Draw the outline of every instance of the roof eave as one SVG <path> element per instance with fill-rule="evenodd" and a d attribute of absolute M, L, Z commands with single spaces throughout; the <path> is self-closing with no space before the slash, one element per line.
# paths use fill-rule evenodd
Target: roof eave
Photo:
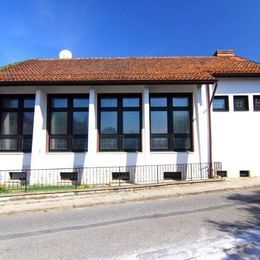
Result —
<path fill-rule="evenodd" d="M 200 80 L 116 80 L 94 81 L 0 81 L 0 86 L 26 86 L 31 85 L 29 86 L 35 85 L 39 86 L 40 85 L 89 85 L 93 86 L 97 85 L 162 85 L 166 84 L 173 85 L 177 85 L 184 84 L 182 85 L 191 84 L 210 84 L 214 83 L 218 80 L 216 79 L 208 79 L 204 80 L 198 79 Z"/>
<path fill-rule="evenodd" d="M 260 73 L 213 73 L 212 75 L 217 78 L 225 77 L 226 78 L 230 77 L 231 78 L 236 78 L 234 77 L 238 78 L 247 77 L 245 78 L 252 77 L 250 78 L 254 77 L 258 77 L 256 78 L 260 77 Z"/>

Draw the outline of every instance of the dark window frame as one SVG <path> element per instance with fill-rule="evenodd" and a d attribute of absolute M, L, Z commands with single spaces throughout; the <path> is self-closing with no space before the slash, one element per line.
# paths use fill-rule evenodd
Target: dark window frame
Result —
<path fill-rule="evenodd" d="M 23 107 L 24 101 L 26 99 L 34 99 L 35 102 L 35 94 L 1 94 L 0 97 L 0 123 L 1 121 L 1 116 L 2 112 L 16 112 L 18 117 L 17 124 L 17 134 L 15 135 L 2 135 L 1 132 L 1 128 L 0 131 L 0 139 L 12 139 L 17 140 L 17 149 L 13 150 L 6 149 L 2 149 L 1 148 L 0 153 L 5 152 L 12 152 L 10 153 L 16 152 L 31 153 L 32 145 L 30 149 L 24 149 L 23 146 L 23 141 L 26 139 L 31 139 L 32 141 L 33 136 L 33 132 L 31 135 L 25 134 L 23 134 L 23 121 L 24 123 L 23 114 L 26 112 L 33 112 L 34 115 L 34 107 L 32 108 L 27 108 Z M 18 100 L 18 108 L 3 108 L 2 105 L 2 99 L 5 98 L 17 98 Z"/>
<path fill-rule="evenodd" d="M 89 94 L 79 93 L 76 94 L 73 93 L 69 94 L 48 94 L 47 99 L 47 118 L 48 140 L 48 151 L 51 152 L 87 152 L 88 150 L 88 130 L 86 134 L 74 134 L 73 131 L 73 112 L 85 112 L 89 113 L 89 103 L 87 108 L 81 107 L 73 107 L 73 99 L 76 98 L 87 98 L 89 101 Z M 51 134 L 51 113 L 54 112 L 67 112 L 67 134 Z M 67 149 L 51 149 L 51 147 L 50 143 L 52 138 L 62 139 L 66 139 L 67 141 Z M 68 104 L 66 108 L 63 107 L 59 108 L 53 108 L 51 105 L 52 98 L 67 98 Z M 86 149 L 73 149 L 73 145 L 72 143 L 74 138 L 86 138 L 87 140 L 87 145 Z"/>
<path fill-rule="evenodd" d="M 150 151 L 163 151 L 186 152 L 190 152 L 194 151 L 193 136 L 193 126 L 192 122 L 193 110 L 193 93 L 150 93 L 149 97 L 150 111 Z M 174 133 L 173 118 L 173 111 L 189 111 L 189 115 L 190 119 L 189 121 L 190 127 L 190 134 L 182 134 Z M 167 125 L 168 129 L 168 133 L 164 134 L 165 133 L 152 134 L 151 115 L 152 111 L 167 111 L 167 117 L 168 123 Z M 166 149 L 156 149 L 151 146 L 152 142 L 152 138 L 157 138 L 167 138 L 168 148 Z M 186 138 L 190 138 L 190 149 L 181 149 L 175 148 L 175 138 L 182 138 L 180 137 Z M 174 107 L 172 103 L 172 99 L 176 97 L 179 98 L 183 97 L 188 98 L 188 106 L 184 106 Z M 151 98 L 155 98 L 160 98 L 159 97 L 167 99 L 167 106 L 151 106 Z"/>
<path fill-rule="evenodd" d="M 258 108 L 257 108 L 255 103 L 255 99 L 258 98 L 260 99 L 260 95 L 253 95 L 253 101 L 254 111 L 260 111 L 260 107 Z"/>
<path fill-rule="evenodd" d="M 122 94 L 114 93 L 109 93 L 107 94 L 98 94 L 98 127 L 99 143 L 98 148 L 99 146 L 99 151 L 104 152 L 142 152 L 142 93 L 120 93 Z M 139 112 L 139 134 L 123 134 L 123 112 L 127 112 L 129 111 L 134 111 Z M 117 134 L 101 134 L 101 112 L 113 112 L 113 111 L 117 112 Z M 117 141 L 117 149 L 102 149 L 101 146 L 101 141 L 100 143 L 101 138 L 115 138 Z M 124 138 L 139 138 L 139 144 L 138 149 L 123 149 L 123 142 Z M 117 107 L 101 107 L 101 98 L 117 98 Z M 139 98 L 139 107 L 123 107 L 123 98 Z"/>
<path fill-rule="evenodd" d="M 233 97 L 233 101 L 234 111 L 237 112 L 244 112 L 249 111 L 249 97 L 246 95 L 234 95 Z M 236 105 L 235 100 L 237 98 L 241 98 L 245 99 L 246 103 L 246 108 L 244 109 L 240 109 L 236 108 L 235 103 Z"/>
<path fill-rule="evenodd" d="M 222 95 L 220 96 L 214 96 L 212 107 L 213 107 L 213 111 L 216 112 L 228 112 L 229 110 L 229 96 Z M 222 109 L 220 108 L 214 108 L 214 100 L 216 99 L 224 99 L 225 105 L 226 106 Z"/>

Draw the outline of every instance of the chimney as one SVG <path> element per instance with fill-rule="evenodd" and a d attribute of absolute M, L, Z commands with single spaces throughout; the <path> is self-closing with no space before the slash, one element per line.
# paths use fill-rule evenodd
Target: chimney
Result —
<path fill-rule="evenodd" d="M 216 51 L 213 55 L 213 56 L 222 57 L 230 57 L 235 56 L 235 51 L 233 50 L 224 50 L 218 49 L 220 50 L 216 50 Z"/>

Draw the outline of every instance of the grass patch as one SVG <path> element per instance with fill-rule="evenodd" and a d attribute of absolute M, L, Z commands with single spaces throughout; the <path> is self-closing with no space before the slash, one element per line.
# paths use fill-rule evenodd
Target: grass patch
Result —
<path fill-rule="evenodd" d="M 40 185 L 30 185 L 24 186 L 26 185 L 16 186 L 11 187 L 3 184 L 1 184 L 0 187 L 0 194 L 6 193 L 10 193 L 29 192 L 35 192 L 54 191 L 62 191 L 78 189 L 86 189 L 90 187 L 87 185 L 70 185 L 66 186 L 58 185 L 48 185 L 44 186 Z"/>

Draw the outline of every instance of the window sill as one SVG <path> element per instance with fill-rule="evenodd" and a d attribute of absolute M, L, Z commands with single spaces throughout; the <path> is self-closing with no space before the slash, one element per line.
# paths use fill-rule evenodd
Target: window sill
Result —
<path fill-rule="evenodd" d="M 112 150 L 108 151 L 98 151 L 95 153 L 100 154 L 110 154 L 108 153 L 112 154 L 110 153 L 119 154 L 130 154 L 128 153 L 135 154 L 141 154 L 144 152 L 140 151 L 115 151 Z"/>
<path fill-rule="evenodd" d="M 49 155 L 58 155 L 56 154 L 62 155 L 66 154 L 66 155 L 70 154 L 68 155 L 82 154 L 86 154 L 89 152 L 87 151 L 81 152 L 65 151 L 49 151 L 44 154 Z"/>
<path fill-rule="evenodd" d="M 0 156 L 3 155 L 31 155 L 31 152 L 22 152 L 18 151 L 20 152 L 14 151 L 5 151 L 1 152 L 0 150 Z"/>
<path fill-rule="evenodd" d="M 193 154 L 196 152 L 194 151 L 150 151 L 151 154 L 176 154 L 176 155 L 181 153 L 184 154 Z"/>

